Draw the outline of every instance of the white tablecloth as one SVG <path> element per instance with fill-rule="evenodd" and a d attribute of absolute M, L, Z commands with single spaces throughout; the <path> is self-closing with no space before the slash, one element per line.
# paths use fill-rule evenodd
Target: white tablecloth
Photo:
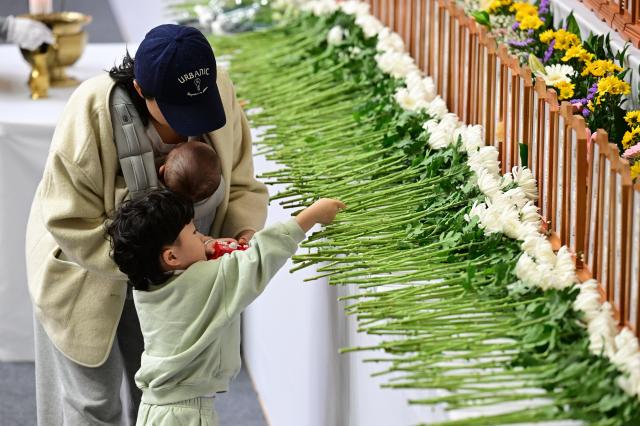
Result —
<path fill-rule="evenodd" d="M 24 237 L 30 205 L 44 166 L 55 125 L 73 88 L 63 89 L 50 89 L 48 99 L 34 101 L 29 98 L 29 90 L 26 84 L 29 68 L 16 47 L 11 45 L 1 45 L 0 50 L 0 148 L 0 270 L 4 272 L 0 276 L 0 361 L 21 360 L 33 360 L 32 312 L 27 290 L 24 254 Z M 86 79 L 106 70 L 121 59 L 125 51 L 125 44 L 90 44 L 77 64 L 69 70 L 69 74 L 80 79 Z M 135 50 L 129 46 L 130 52 Z"/>

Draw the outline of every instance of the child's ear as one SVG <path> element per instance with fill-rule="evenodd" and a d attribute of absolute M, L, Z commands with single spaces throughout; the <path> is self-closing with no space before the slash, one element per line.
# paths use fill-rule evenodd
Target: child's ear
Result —
<path fill-rule="evenodd" d="M 160 166 L 158 171 L 158 175 L 160 179 L 160 180 L 164 182 L 164 178 L 165 166 L 164 164 Z"/>
<path fill-rule="evenodd" d="M 173 270 L 178 267 L 180 263 L 172 247 L 167 247 L 162 250 L 161 255 L 161 259 L 165 267 L 169 270 Z"/>

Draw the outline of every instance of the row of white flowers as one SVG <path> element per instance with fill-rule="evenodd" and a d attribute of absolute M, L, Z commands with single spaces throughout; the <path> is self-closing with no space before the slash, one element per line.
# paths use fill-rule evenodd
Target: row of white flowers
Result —
<path fill-rule="evenodd" d="M 448 112 L 445 101 L 437 94 L 433 80 L 423 75 L 413 59 L 406 51 L 402 38 L 369 13 L 369 5 L 358 1 L 349 1 L 337 3 L 333 0 L 313 0 L 302 4 L 301 8 L 318 16 L 334 13 L 338 9 L 356 17 L 355 21 L 367 38 L 377 37 L 377 54 L 375 58 L 380 69 L 394 78 L 404 80 L 404 86 L 395 92 L 395 100 L 404 110 L 415 112 L 426 111 L 431 118 L 423 126 L 430 134 L 428 143 L 432 149 L 442 149 L 462 138 L 462 148 L 468 153 L 468 165 L 473 170 L 478 186 L 485 197 L 485 201 L 474 205 L 466 217 L 469 221 L 475 216 L 486 235 L 500 233 L 520 241 L 523 252 L 516 265 L 515 274 L 524 285 L 538 287 L 543 290 L 562 289 L 577 285 L 580 290 L 573 307 L 583 313 L 590 339 L 590 349 L 593 354 L 606 356 L 623 372 L 618 381 L 619 386 L 629 394 L 640 396 L 640 351 L 637 338 L 627 327 L 618 332 L 611 305 L 607 302 L 602 303 L 597 283 L 592 279 L 578 284 L 573 258 L 567 247 L 563 245 L 556 254 L 548 239 L 540 233 L 541 217 L 534 203 L 538 196 L 536 181 L 530 170 L 524 167 L 514 167 L 512 172 L 501 176 L 497 148 L 484 145 L 482 126 L 476 125 L 468 126 L 460 122 L 456 115 Z M 335 45 L 343 43 L 345 29 L 335 26 L 328 32 L 328 43 Z M 556 70 L 564 75 L 571 70 Z"/>

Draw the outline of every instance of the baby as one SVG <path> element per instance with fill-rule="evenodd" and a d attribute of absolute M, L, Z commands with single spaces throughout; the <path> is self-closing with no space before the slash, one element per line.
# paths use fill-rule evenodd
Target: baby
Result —
<path fill-rule="evenodd" d="M 136 425 L 167 425 L 208 423 L 218 425 L 212 399 L 217 392 L 228 391 L 229 383 L 240 369 L 240 315 L 247 306 L 260 295 L 269 281 L 293 254 L 309 229 L 316 223 L 329 224 L 344 206 L 339 200 L 321 199 L 289 221 L 271 226 L 255 234 L 249 249 L 225 255 L 216 260 L 206 261 L 205 250 L 193 223 L 193 204 L 165 188 L 153 191 L 140 198 L 123 203 L 107 229 L 112 245 L 112 255 L 120 270 L 126 274 L 134 288 L 134 299 L 144 339 L 145 349 L 141 358 L 141 366 L 136 375 L 136 383 L 143 393 Z"/>
<path fill-rule="evenodd" d="M 206 247 L 208 258 L 214 259 L 225 253 L 238 249 L 243 250 L 247 248 L 247 244 L 239 244 L 231 238 L 214 239 L 208 236 L 217 208 L 224 198 L 225 185 L 223 180 L 220 160 L 214 149 L 208 144 L 201 141 L 194 140 L 179 145 L 169 152 L 164 164 L 160 166 L 158 172 L 160 179 L 167 188 L 194 203 L 194 223 Z"/>
<path fill-rule="evenodd" d="M 172 191 L 196 203 L 202 202 L 215 193 L 222 183 L 222 173 L 220 160 L 214 149 L 205 142 L 193 140 L 177 146 L 167 155 L 165 163 L 159 167 L 158 174 L 164 185 Z"/>

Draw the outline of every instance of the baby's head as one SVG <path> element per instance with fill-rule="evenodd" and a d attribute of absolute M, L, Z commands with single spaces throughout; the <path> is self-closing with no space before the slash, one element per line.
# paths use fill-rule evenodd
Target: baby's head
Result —
<path fill-rule="evenodd" d="M 167 272 L 186 269 L 195 262 L 206 260 L 205 248 L 193 223 L 194 212 L 192 202 L 166 189 L 152 191 L 137 199 L 124 202 L 116 212 L 111 223 L 106 228 L 111 241 L 112 256 L 121 271 L 127 275 L 131 284 L 138 290 L 148 290 L 150 284 L 159 285 L 166 281 L 169 276 Z"/>
<path fill-rule="evenodd" d="M 174 148 L 167 156 L 165 164 L 160 167 L 159 174 L 166 187 L 195 203 L 210 197 L 217 189 L 221 181 L 221 165 L 220 160 L 216 152 L 209 144 L 199 141 L 190 141 Z"/>

